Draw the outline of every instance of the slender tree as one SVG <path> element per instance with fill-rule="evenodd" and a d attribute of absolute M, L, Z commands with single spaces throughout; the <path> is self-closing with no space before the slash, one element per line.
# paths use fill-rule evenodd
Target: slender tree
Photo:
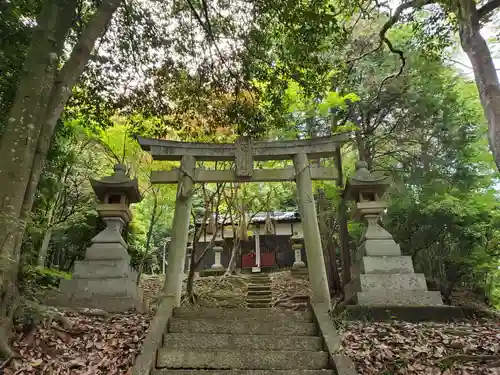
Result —
<path fill-rule="evenodd" d="M 18 296 L 16 283 L 21 244 L 27 216 L 32 207 L 37 186 L 54 129 L 74 86 L 86 65 L 96 41 L 103 33 L 113 14 L 123 0 L 104 0 L 91 17 L 73 47 L 68 59 L 64 62 L 63 49 L 71 28 L 78 2 L 77 0 L 46 0 L 37 21 L 37 26 L 28 49 L 17 91 L 9 112 L 8 118 L 0 143 L 0 240 L 0 355 L 9 357 L 13 354 L 6 344 L 11 332 L 12 318 L 16 309 Z"/>

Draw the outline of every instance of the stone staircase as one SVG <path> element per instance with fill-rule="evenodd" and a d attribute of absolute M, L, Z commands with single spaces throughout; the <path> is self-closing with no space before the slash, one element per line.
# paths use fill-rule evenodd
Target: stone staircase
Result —
<path fill-rule="evenodd" d="M 271 281 L 267 273 L 257 273 L 251 275 L 246 297 L 247 299 L 247 307 L 252 308 L 268 308 L 271 306 L 272 298 L 271 285 Z"/>
<path fill-rule="evenodd" d="M 164 335 L 162 347 L 158 350 L 156 368 L 150 375 L 286 375 L 334 375 L 327 352 L 323 350 L 324 344 L 311 312 L 302 312 L 267 309 L 199 309 L 177 308 L 169 322 L 167 331 Z"/>

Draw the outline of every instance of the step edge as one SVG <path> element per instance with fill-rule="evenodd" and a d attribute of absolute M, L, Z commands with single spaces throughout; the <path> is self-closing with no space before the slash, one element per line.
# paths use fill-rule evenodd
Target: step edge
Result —
<path fill-rule="evenodd" d="M 212 350 L 208 349 L 194 349 L 190 350 L 184 349 L 173 349 L 164 347 L 160 347 L 158 350 L 162 352 L 175 352 L 184 353 L 188 352 L 197 353 L 221 353 L 219 352 L 228 353 L 235 353 L 233 354 L 245 352 L 244 350 L 219 349 Z M 320 356 L 328 356 L 329 354 L 328 352 L 323 350 L 317 351 L 292 350 L 266 350 L 253 350 L 251 355 L 258 354 L 263 354 L 265 355 L 271 352 L 274 354 L 279 353 L 288 354 L 299 353 L 303 354 L 304 353 L 314 353 Z"/>

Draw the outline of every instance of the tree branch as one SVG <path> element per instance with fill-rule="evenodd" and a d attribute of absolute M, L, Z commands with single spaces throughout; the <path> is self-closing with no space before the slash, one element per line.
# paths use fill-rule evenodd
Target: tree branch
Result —
<path fill-rule="evenodd" d="M 481 19 L 487 16 L 492 12 L 500 7 L 500 0 L 492 0 L 487 3 L 478 9 L 478 15 L 479 19 Z"/>
<path fill-rule="evenodd" d="M 406 61 L 402 50 L 396 49 L 386 35 L 389 29 L 397 23 L 405 10 L 411 8 L 416 8 L 418 9 L 433 2 L 432 0 L 414 0 L 400 4 L 393 13 L 393 14 L 385 24 L 384 24 L 379 33 L 379 41 L 376 47 L 349 61 L 351 63 L 358 61 L 371 54 L 376 52 L 381 49 L 384 43 L 387 46 L 391 53 L 398 55 L 401 62 L 401 65 L 398 71 L 384 78 L 381 83 L 377 92 L 377 95 L 369 102 L 372 102 L 378 98 L 382 90 L 384 84 L 389 80 L 398 77 L 402 72 L 406 63 Z"/>

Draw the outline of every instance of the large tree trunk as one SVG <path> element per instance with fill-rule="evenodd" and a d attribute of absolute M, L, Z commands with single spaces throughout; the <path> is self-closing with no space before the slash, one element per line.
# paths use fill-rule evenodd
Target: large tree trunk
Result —
<path fill-rule="evenodd" d="M 498 169 L 500 170 L 500 84 L 490 50 L 485 40 L 480 33 L 480 17 L 474 0 L 459 0 L 459 31 L 461 44 L 464 51 L 468 56 L 471 62 L 482 106 L 489 125 L 488 132 L 489 144 L 495 160 Z"/>
<path fill-rule="evenodd" d="M 87 63 L 94 45 L 97 39 L 103 32 L 122 0 L 108 0 L 102 2 L 94 17 L 89 22 L 74 48 L 68 61 L 65 63 L 52 87 L 50 99 L 45 110 L 45 115 L 39 117 L 42 119 L 39 125 L 41 129 L 40 132 L 30 171 L 29 182 L 26 188 L 20 215 L 20 219 L 23 223 L 27 220 L 31 212 L 35 199 L 37 187 L 42 173 L 46 157 L 51 145 L 51 140 L 55 127 L 68 100 L 71 94 L 73 87 L 82 73 Z M 23 242 L 19 242 L 20 247 Z"/>
<path fill-rule="evenodd" d="M 123 0 L 104 0 L 94 15 L 90 20 L 76 44 L 69 59 L 62 68 L 52 89 L 51 95 L 51 99 L 46 108 L 45 115 L 41 124 L 41 130 L 32 164 L 31 173 L 28 187 L 26 191 L 25 202 L 23 206 L 23 213 L 27 216 L 31 211 L 34 202 L 34 198 L 46 157 L 51 145 L 52 136 L 56 125 L 68 100 L 72 93 L 72 89 L 85 69 L 96 41 L 103 33 L 107 25 L 115 12 Z"/>
<path fill-rule="evenodd" d="M 34 197 L 54 128 L 75 83 L 83 71 L 97 38 L 101 35 L 114 12 L 123 0 L 104 0 L 95 15 L 92 17 L 72 52 L 71 56 L 58 75 L 57 69 L 65 37 L 69 31 L 77 4 L 77 0 L 50 0 L 45 3 L 38 21 L 38 27 L 29 47 L 24 69 L 24 74 L 20 81 L 17 93 L 9 113 L 9 118 L 0 142 L 0 211 L 0 334 L 0 350 L 6 346 L 2 340 L 8 340 L 16 298 L 15 294 L 20 250 L 25 224 L 34 201 Z M 3 350 L 0 355 L 10 355 L 7 350 Z"/>
<path fill-rule="evenodd" d="M 56 41 L 57 33 L 57 24 L 62 11 L 65 7 L 56 0 L 46 1 L 38 20 L 38 26 L 30 44 L 26 60 L 23 68 L 24 72 L 19 84 L 15 99 L 9 112 L 9 118 L 0 141 L 0 245 L 0 356 L 7 357 L 13 354 L 9 349 L 7 340 L 11 336 L 12 318 L 17 307 L 18 294 L 17 285 L 17 278 L 21 241 L 25 223 L 20 217 L 25 192 L 29 179 L 33 157 L 38 139 L 40 128 L 36 126 L 37 120 L 42 116 L 50 93 L 50 88 L 57 68 L 59 48 Z"/>

